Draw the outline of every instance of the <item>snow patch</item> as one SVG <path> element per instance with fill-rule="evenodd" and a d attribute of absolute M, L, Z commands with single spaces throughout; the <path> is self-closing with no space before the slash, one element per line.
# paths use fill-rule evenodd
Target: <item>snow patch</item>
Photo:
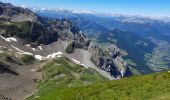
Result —
<path fill-rule="evenodd" d="M 95 12 L 94 11 L 82 10 L 76 10 L 72 11 L 72 13 L 79 14 L 95 14 Z"/>
<path fill-rule="evenodd" d="M 13 37 L 8 38 L 6 39 L 9 40 L 11 42 L 12 41 L 17 42 L 17 39 Z"/>
<path fill-rule="evenodd" d="M 34 51 L 36 51 L 36 49 L 34 48 L 31 49 Z"/>
<path fill-rule="evenodd" d="M 122 77 L 124 77 L 124 70 L 121 70 L 120 72 Z"/>
<path fill-rule="evenodd" d="M 30 44 L 27 44 L 24 46 L 29 47 L 30 47 Z"/>
<path fill-rule="evenodd" d="M 62 56 L 60 55 L 56 56 L 59 58 Z"/>
<path fill-rule="evenodd" d="M 15 41 L 13 42 L 17 42 L 17 39 L 13 37 L 6 38 L 2 36 L 0 36 L 1 38 L 8 42 Z"/>
<path fill-rule="evenodd" d="M 73 62 L 79 65 L 81 65 L 85 67 L 85 68 L 89 68 L 83 64 L 79 63 L 81 62 L 77 60 L 73 58 L 72 57 Z"/>
<path fill-rule="evenodd" d="M 35 69 L 31 69 L 30 71 L 35 72 L 36 70 Z"/>
<path fill-rule="evenodd" d="M 76 64 L 80 64 L 80 62 L 79 61 L 74 59 L 73 57 L 72 59 Z"/>
<path fill-rule="evenodd" d="M 16 53 L 21 54 L 34 55 L 32 53 L 26 52 L 23 51 L 16 47 L 12 45 L 10 46 L 18 51 L 20 51 Z"/>
<path fill-rule="evenodd" d="M 80 64 L 86 68 L 89 68 L 84 64 Z"/>
<path fill-rule="evenodd" d="M 59 55 L 61 55 L 59 56 L 63 55 L 63 53 L 59 51 L 60 52 L 49 54 L 47 57 L 48 59 L 51 58 L 53 59 L 54 58 Z"/>
<path fill-rule="evenodd" d="M 5 48 L 7 47 L 1 46 L 0 47 L 1 48 Z"/>
<path fill-rule="evenodd" d="M 42 46 L 38 46 L 38 47 L 42 52 Z"/>
<path fill-rule="evenodd" d="M 46 57 L 44 57 L 40 55 L 35 55 L 35 58 L 39 60 L 44 60 L 48 58 Z"/>
<path fill-rule="evenodd" d="M 59 51 L 60 52 L 54 53 L 47 55 L 47 57 L 44 57 L 40 55 L 35 55 L 35 58 L 39 60 L 43 60 L 56 58 L 57 57 L 62 57 L 60 56 L 64 54 L 63 53 Z"/>

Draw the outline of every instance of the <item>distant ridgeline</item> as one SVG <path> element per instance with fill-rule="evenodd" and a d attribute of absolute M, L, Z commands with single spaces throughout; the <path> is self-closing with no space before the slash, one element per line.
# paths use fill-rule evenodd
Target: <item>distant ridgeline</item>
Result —
<path fill-rule="evenodd" d="M 121 57 L 122 55 L 119 49 L 115 48 L 107 51 L 109 53 L 104 53 L 104 51 L 98 47 L 87 38 L 86 37 L 79 29 L 79 28 L 75 26 L 76 25 L 72 22 L 66 19 L 59 19 L 53 18 L 41 17 L 37 15 L 31 11 L 30 10 L 19 7 L 14 6 L 10 4 L 4 3 L 0 3 L 1 15 L 0 20 L 1 38 L 6 40 L 12 37 L 17 38 L 15 39 L 19 40 L 14 42 L 21 42 L 18 44 L 13 44 L 9 46 L 9 49 L 15 49 L 15 51 L 17 51 L 33 55 L 39 59 L 48 58 L 47 56 L 50 54 L 55 54 L 54 52 L 62 51 L 63 54 L 67 57 L 71 59 L 80 59 L 80 63 L 84 64 L 89 67 L 97 66 L 101 71 L 104 70 L 106 74 L 107 72 L 110 73 L 113 78 L 118 78 L 126 76 L 130 76 L 132 75 L 130 70 L 128 66 L 123 60 Z M 83 52 L 85 50 L 87 54 L 82 54 Z M 51 49 L 50 51 L 48 47 L 52 48 Z M 27 46 L 27 48 L 24 48 L 24 46 Z M 41 50 L 43 46 L 44 50 Z M 80 50 L 80 52 L 77 52 L 77 50 Z M 91 55 L 87 57 L 86 56 L 88 55 Z M 30 46 L 29 48 L 28 46 L 29 44 Z M 81 54 L 78 53 L 82 52 Z"/>

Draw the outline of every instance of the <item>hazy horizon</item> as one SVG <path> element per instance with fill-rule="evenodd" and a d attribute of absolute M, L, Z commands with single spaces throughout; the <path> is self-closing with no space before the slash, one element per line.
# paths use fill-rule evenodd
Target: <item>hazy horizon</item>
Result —
<path fill-rule="evenodd" d="M 31 0 L 27 1 L 23 0 L 0 0 L 3 2 L 7 3 L 11 3 L 18 6 L 30 7 L 35 8 L 33 7 L 44 8 L 48 8 L 52 9 L 59 8 L 70 9 L 75 10 L 73 9 L 80 10 L 90 11 L 101 12 L 112 13 L 116 14 L 131 15 L 151 16 L 154 17 L 169 17 L 170 15 L 169 11 L 170 7 L 169 8 L 170 2 L 170 1 L 166 0 L 163 3 L 162 0 L 148 0 L 150 1 L 144 0 L 140 1 L 132 0 L 125 0 L 127 1 L 121 0 L 108 0 L 107 2 L 103 0 L 64 0 L 45 0 L 40 2 L 39 0 Z"/>

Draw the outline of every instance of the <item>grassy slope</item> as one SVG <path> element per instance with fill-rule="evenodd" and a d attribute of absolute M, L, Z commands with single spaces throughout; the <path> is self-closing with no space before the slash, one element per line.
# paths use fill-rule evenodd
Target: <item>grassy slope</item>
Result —
<path fill-rule="evenodd" d="M 39 69 L 43 74 L 43 80 L 39 81 L 37 87 L 38 91 L 27 100 L 170 100 L 170 73 L 166 72 L 157 73 L 153 74 L 139 76 L 135 76 L 115 81 L 108 81 L 98 74 L 98 73 L 91 69 L 86 69 L 82 66 L 77 65 L 65 58 L 60 58 L 50 61 L 44 65 Z M 18 60 L 12 53 L 1 53 L 0 55 L 1 59 L 3 59 L 11 62 L 20 63 L 22 64 L 22 59 L 25 55 L 20 58 L 19 56 Z"/>
<path fill-rule="evenodd" d="M 159 73 L 141 76 L 135 76 L 127 78 L 121 79 L 123 80 L 111 81 L 103 82 L 86 86 L 63 88 L 59 89 L 56 91 L 50 91 L 39 98 L 33 99 L 36 100 L 169 100 L 170 98 L 170 73 L 166 72 L 161 72 L 163 73 Z"/>
<path fill-rule="evenodd" d="M 2 52 L 4 53 L 0 53 L 0 62 L 6 62 L 10 64 L 13 64 L 24 65 L 22 66 L 34 64 L 36 63 L 36 60 L 33 56 L 29 55 L 17 55 L 14 53 L 7 51 Z"/>
<path fill-rule="evenodd" d="M 44 65 L 38 70 L 41 71 L 43 74 L 43 78 L 40 82 L 39 80 L 37 88 L 38 89 L 37 93 L 36 93 L 27 99 L 30 100 L 37 100 L 35 99 L 42 100 L 55 100 L 56 98 L 56 92 L 61 91 L 66 88 L 77 87 L 90 85 L 89 84 L 100 82 L 102 81 L 106 81 L 106 79 L 105 79 L 95 71 L 89 68 L 89 69 L 84 68 L 83 66 L 77 65 L 73 63 L 69 60 L 66 58 L 58 58 L 51 61 L 50 61 Z M 58 97 L 57 99 L 59 99 Z"/>

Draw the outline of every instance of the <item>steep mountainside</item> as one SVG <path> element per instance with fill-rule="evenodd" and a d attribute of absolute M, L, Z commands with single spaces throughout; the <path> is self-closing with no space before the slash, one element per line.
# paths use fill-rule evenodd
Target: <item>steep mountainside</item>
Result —
<path fill-rule="evenodd" d="M 138 70 L 141 73 L 149 73 L 153 71 L 146 65 L 145 56 L 145 54 L 148 53 L 148 54 L 152 52 L 154 47 L 156 46 L 155 44 L 144 38 L 134 33 L 126 31 L 123 31 L 116 29 L 108 33 L 108 35 L 102 34 L 101 33 L 97 39 L 97 41 L 100 45 L 100 43 L 106 43 L 115 44 L 120 48 L 126 51 L 128 54 L 128 55 L 124 57 L 128 60 L 128 59 L 133 61 L 137 64 L 135 65 L 132 64 L 131 66 Z"/>
<path fill-rule="evenodd" d="M 25 21 L 37 21 L 37 19 L 38 15 L 37 17 L 34 13 L 30 13 L 30 10 L 19 7 L 14 6 L 8 3 L 4 3 L 0 2 L 0 14 L 1 18 L 0 16 L 1 21 L 11 21 L 16 22 L 20 21 L 18 22 Z"/>
<path fill-rule="evenodd" d="M 125 58 L 127 63 L 134 67 L 135 72 L 146 73 L 154 71 L 160 71 L 165 70 L 169 68 L 169 62 L 170 56 L 169 58 L 170 51 L 169 46 L 170 40 L 169 42 L 170 34 L 170 24 L 169 20 L 165 20 L 164 18 L 160 19 L 156 19 L 147 17 L 122 15 L 114 15 L 102 13 L 98 13 L 92 12 L 94 13 L 86 12 L 88 13 L 65 10 L 56 10 L 44 10 L 46 11 L 39 10 L 35 10 L 36 13 L 42 16 L 46 16 L 56 18 L 58 14 L 63 15 L 62 19 L 63 18 L 67 17 L 65 15 L 71 20 L 78 25 L 79 28 L 91 39 L 96 42 L 98 42 L 99 46 L 105 49 L 111 45 L 115 45 L 115 43 L 117 44 L 119 48 L 125 50 L 128 55 L 129 56 L 123 57 Z M 120 33 L 112 30 L 117 29 L 121 31 Z M 48 13 L 53 13 L 53 15 L 49 16 L 50 14 Z M 113 37 L 114 33 L 116 36 Z M 118 44 L 116 43 L 118 40 Z"/>
<path fill-rule="evenodd" d="M 20 82 L 15 85 L 9 83 L 9 86 L 5 86 L 1 89 L 3 90 L 7 89 L 7 91 L 0 93 L 0 97 L 6 98 L 6 96 L 15 99 L 13 100 L 18 100 L 18 98 L 22 98 L 33 92 L 35 87 L 36 82 L 39 77 L 34 80 L 34 76 L 25 77 L 33 72 L 32 76 L 33 75 L 38 73 L 36 69 L 40 67 L 43 62 L 57 58 L 64 57 L 70 59 L 65 61 L 69 63 L 75 62 L 74 63 L 83 67 L 88 70 L 94 70 L 101 75 L 106 78 L 111 80 L 120 78 L 132 75 L 128 65 L 124 62 L 122 58 L 122 54 L 120 53 L 119 49 L 115 48 L 111 50 L 106 54 L 98 47 L 94 44 L 85 36 L 83 32 L 81 32 L 77 26 L 70 21 L 66 19 L 60 19 L 41 17 L 35 14 L 30 10 L 19 7 L 14 6 L 10 4 L 0 2 L 0 54 L 7 53 L 13 53 L 12 58 L 6 58 L 11 62 L 6 64 L 3 60 L 0 60 L 3 63 L 0 63 L 0 76 L 4 81 L 0 81 L 0 84 L 5 85 L 4 82 L 8 82 L 12 80 L 15 75 L 16 79 Z M 26 85 L 30 82 L 28 89 L 26 87 L 22 89 L 25 83 Z M 21 91 L 25 91 L 23 95 L 18 97 L 18 95 Z M 16 62 L 16 66 L 12 66 L 12 62 Z M 10 89 L 14 89 L 18 93 L 14 93 L 14 91 L 10 91 Z M 24 84 L 20 83 L 24 77 Z M 21 59 L 17 57 L 25 56 Z M 27 68 L 27 64 L 32 67 Z M 67 65 L 69 68 L 73 64 Z M 21 88 L 16 89 L 21 84 Z M 5 78 L 9 75 L 10 74 L 9 78 Z M 68 70 L 67 68 L 62 70 Z M 93 81 L 93 78 L 89 79 Z M 20 67 L 24 66 L 23 69 Z M 16 67 L 17 71 L 14 70 Z M 53 73 L 54 75 L 58 73 Z"/>
<path fill-rule="evenodd" d="M 128 99 L 133 100 L 154 99 L 169 99 L 170 73 L 169 71 L 141 76 L 131 76 L 134 74 L 143 74 L 165 70 L 170 68 L 170 50 L 169 31 L 170 22 L 166 22 L 162 20 L 155 20 L 148 18 L 133 16 L 114 16 L 89 13 L 80 13 L 72 11 L 62 10 L 63 11 L 58 10 L 48 11 L 50 10 L 36 11 L 34 8 L 33 11 L 26 8 L 17 7 L 7 3 L 0 2 L 0 81 L 0 100 L 60 100 L 81 100 L 97 100 Z"/>
<path fill-rule="evenodd" d="M 107 28 L 100 25 L 91 20 L 84 19 L 80 17 L 75 17 L 77 18 L 71 18 L 70 20 L 74 22 L 80 29 L 82 31 L 85 33 L 87 37 L 91 39 L 96 39 L 93 37 L 98 37 L 98 35 L 104 33 L 108 33 L 109 32 L 109 28 L 108 30 Z"/>
<path fill-rule="evenodd" d="M 6 40 L 7 43 L 5 45 L 1 45 L 5 47 L 7 46 L 4 46 L 8 44 L 8 49 L 10 49 L 24 53 L 25 52 L 28 54 L 34 55 L 35 57 L 40 59 L 49 58 L 50 54 L 54 56 L 56 52 L 61 52 L 61 50 L 64 55 L 68 55 L 68 58 L 73 59 L 79 59 L 81 64 L 83 64 L 86 66 L 90 67 L 95 66 L 90 60 L 90 56 L 93 54 L 87 49 L 92 48 L 88 45 L 90 45 L 90 40 L 88 40 L 85 36 L 73 23 L 66 19 L 64 19 L 58 20 L 60 19 L 46 18 L 40 17 L 36 15 L 32 12 L 30 10 L 26 9 L 26 11 L 22 8 L 18 11 L 19 8 L 9 4 L 5 4 L 1 3 L 2 8 L 1 21 L 0 27 L 1 29 L 1 41 L 3 44 Z M 17 17 L 17 18 L 22 15 L 24 17 L 19 19 L 22 19 L 20 20 L 14 20 L 13 16 Z M 8 12 L 16 12 L 12 15 L 11 19 L 10 16 L 6 13 Z M 29 15 L 28 18 L 25 18 L 25 14 Z M 86 52 L 89 56 L 87 58 L 85 54 Z M 127 66 L 124 66 L 123 70 L 127 68 Z M 49 49 L 48 46 L 53 48 Z M 7 18 L 9 19 L 7 20 L 3 20 Z M 97 55 L 98 58 L 101 55 Z M 110 58 L 111 61 L 114 58 Z M 119 68 L 119 65 L 115 66 Z M 96 62 L 100 62 L 99 60 Z M 120 76 L 119 74 L 116 76 Z M 32 18 L 32 20 L 29 19 Z M 7 12 L 2 12 L 5 11 Z M 19 42 L 21 43 L 16 43 Z M 28 48 L 23 48 L 26 47 Z"/>

